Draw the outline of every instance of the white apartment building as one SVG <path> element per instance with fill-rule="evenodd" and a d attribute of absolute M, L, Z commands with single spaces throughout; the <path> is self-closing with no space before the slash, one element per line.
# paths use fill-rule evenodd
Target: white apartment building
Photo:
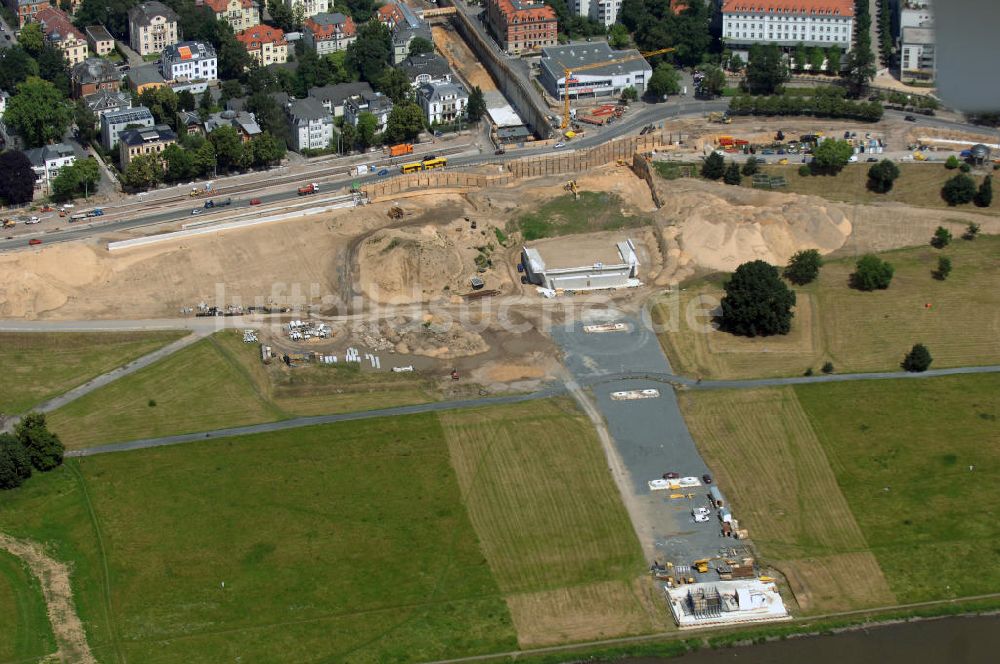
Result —
<path fill-rule="evenodd" d="M 912 0 L 900 4 L 899 16 L 900 36 L 899 34 L 900 77 L 903 82 L 932 82 L 936 76 L 936 37 L 934 29 L 934 19 L 933 8 L 929 0 Z"/>
<path fill-rule="evenodd" d="M 215 81 L 218 77 L 217 57 L 213 47 L 203 42 L 187 41 L 166 47 L 162 52 L 161 71 L 162 77 L 168 81 Z"/>
<path fill-rule="evenodd" d="M 425 116 L 430 124 L 450 123 L 464 116 L 469 97 L 465 90 L 459 85 L 449 82 L 427 83 L 420 85 L 417 97 Z"/>
<path fill-rule="evenodd" d="M 169 45 L 175 44 L 179 41 L 178 16 L 174 11 L 160 2 L 153 1 L 140 4 L 130 9 L 128 13 L 129 21 L 129 39 L 131 48 L 143 56 L 159 53 Z"/>
<path fill-rule="evenodd" d="M 587 16 L 599 22 L 607 28 L 616 23 L 624 0 L 572 0 L 571 5 L 572 10 L 579 16 Z"/>
<path fill-rule="evenodd" d="M 48 193 L 51 182 L 63 167 L 73 164 L 76 160 L 76 154 L 70 145 L 63 143 L 58 143 L 24 151 L 32 165 L 32 169 L 36 175 L 35 190 L 43 190 Z"/>
<path fill-rule="evenodd" d="M 328 0 L 284 0 L 287 7 L 294 12 L 297 7 L 301 6 L 304 18 L 311 17 L 321 13 L 325 13 L 333 3 Z"/>
<path fill-rule="evenodd" d="M 334 137 L 334 124 L 332 115 L 327 111 L 319 100 L 311 97 L 292 102 L 287 108 L 293 143 L 292 147 L 296 152 L 305 149 L 324 149 L 330 147 Z"/>
<path fill-rule="evenodd" d="M 776 44 L 786 49 L 791 49 L 801 43 L 808 47 L 828 48 L 836 45 L 846 52 L 852 47 L 854 20 L 854 0 L 725 0 L 722 9 L 722 37 L 726 46 L 738 53 L 754 44 Z"/>

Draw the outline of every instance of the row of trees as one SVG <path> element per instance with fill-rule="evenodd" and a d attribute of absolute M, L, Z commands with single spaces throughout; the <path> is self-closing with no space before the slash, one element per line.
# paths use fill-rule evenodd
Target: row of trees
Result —
<path fill-rule="evenodd" d="M 701 63 L 709 53 L 712 45 L 712 38 L 709 32 L 711 9 L 705 0 L 685 0 L 683 9 L 675 13 L 670 3 L 663 0 L 624 0 L 618 15 L 619 21 L 631 32 L 640 51 L 649 51 L 671 46 L 675 48 L 675 52 L 659 57 L 682 66 L 693 66 Z"/>
<path fill-rule="evenodd" d="M 791 94 L 756 96 L 741 94 L 732 98 L 729 109 L 731 115 L 810 115 L 818 117 L 850 119 L 871 122 L 876 122 L 882 118 L 885 109 L 876 101 L 856 101 L 843 98 L 843 91 L 837 88 L 816 88 L 813 95 Z M 827 92 L 831 90 L 838 92 Z"/>
<path fill-rule="evenodd" d="M 964 173 L 959 173 L 945 182 L 942 188 L 941 195 L 948 205 L 955 206 L 972 202 L 978 207 L 989 207 L 992 203 L 992 185 L 990 175 L 985 176 L 978 188 L 973 178 Z"/>
<path fill-rule="evenodd" d="M 48 430 L 44 414 L 38 413 L 29 413 L 19 421 L 13 434 L 0 433 L 0 489 L 13 489 L 19 487 L 32 475 L 33 471 L 47 472 L 63 464 L 64 447 L 58 436 Z"/>

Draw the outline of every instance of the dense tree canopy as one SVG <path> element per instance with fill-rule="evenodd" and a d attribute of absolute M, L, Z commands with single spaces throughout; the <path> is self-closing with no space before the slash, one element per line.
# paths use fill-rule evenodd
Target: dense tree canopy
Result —
<path fill-rule="evenodd" d="M 20 46 L 15 46 L 7 48 L 0 49 L 0 89 L 10 92 L 14 91 L 19 83 L 25 81 L 28 77 L 38 75 L 38 65 L 30 55 Z"/>
<path fill-rule="evenodd" d="M 377 21 L 371 21 L 358 28 L 356 40 L 347 47 L 346 62 L 348 69 L 358 74 L 361 79 L 373 84 L 377 81 L 391 60 L 392 49 L 390 33 L 385 25 Z"/>
<path fill-rule="evenodd" d="M 765 45 L 761 44 L 755 44 L 750 48 L 745 83 L 748 93 L 760 95 L 767 95 L 774 94 L 789 78 L 788 68 L 780 48 L 774 44 Z"/>
<path fill-rule="evenodd" d="M 76 160 L 73 164 L 63 167 L 51 183 L 52 195 L 55 200 L 60 201 L 69 200 L 80 195 L 89 195 L 95 193 L 100 177 L 100 169 L 96 159 L 85 158 Z"/>
<path fill-rule="evenodd" d="M 7 433 L 0 433 L 0 489 L 11 489 L 19 487 L 23 482 L 31 476 L 32 470 L 31 462 L 26 449 L 15 436 Z"/>
<path fill-rule="evenodd" d="M 148 189 L 164 179 L 164 174 L 160 154 L 144 154 L 132 157 L 123 173 L 123 181 L 125 185 L 133 189 L 142 190 Z"/>
<path fill-rule="evenodd" d="M 410 56 L 425 54 L 434 52 L 434 44 L 429 40 L 423 37 L 416 37 L 411 40 L 408 52 Z"/>
<path fill-rule="evenodd" d="M 398 143 L 415 140 L 425 126 L 425 118 L 422 110 L 415 102 L 407 101 L 395 105 L 389 115 L 384 134 L 384 140 L 388 143 Z"/>
<path fill-rule="evenodd" d="M 36 177 L 29 159 L 21 151 L 10 150 L 0 153 L 0 200 L 10 205 L 20 205 L 31 201 L 34 193 L 34 184 Z"/>
<path fill-rule="evenodd" d="M 914 345 L 904 359 L 901 366 L 905 370 L 909 372 L 922 372 L 927 370 L 933 361 L 928 349 L 922 344 L 919 343 Z"/>
<path fill-rule="evenodd" d="M 754 337 L 788 333 L 793 315 L 792 310 L 797 297 L 780 278 L 777 268 L 761 260 L 757 260 L 740 265 L 725 286 L 726 293 L 721 302 L 722 313 L 721 320 L 722 328 L 735 334 Z"/>
<path fill-rule="evenodd" d="M 724 158 L 716 152 L 712 152 L 705 160 L 701 168 L 701 175 L 707 179 L 718 180 L 724 176 L 725 172 L 725 167 Z"/>
<path fill-rule="evenodd" d="M 978 207 L 989 207 L 992 202 L 992 191 L 991 176 L 987 175 L 981 184 L 974 198 L 974 204 Z"/>
<path fill-rule="evenodd" d="M 63 96 L 52 84 L 37 77 L 30 77 L 18 86 L 17 91 L 10 100 L 4 116 L 4 122 L 15 130 L 28 147 L 36 147 L 51 142 L 61 140 L 73 117 L 72 109 Z"/>
<path fill-rule="evenodd" d="M 483 92 L 479 86 L 475 86 L 470 92 L 468 103 L 466 109 L 467 116 L 470 121 L 475 122 L 479 120 L 487 111 L 485 100 Z"/>
<path fill-rule="evenodd" d="M 33 412 L 25 415 L 18 423 L 15 428 L 15 437 L 26 450 L 32 465 L 36 470 L 44 472 L 59 466 L 63 461 L 64 447 L 58 436 L 47 429 L 45 414 Z"/>
<path fill-rule="evenodd" d="M 817 278 L 822 263 L 822 259 L 818 250 L 814 249 L 808 249 L 797 252 L 793 255 L 790 260 L 784 271 L 784 275 L 788 280 L 797 285 L 804 285 L 812 282 Z"/>
<path fill-rule="evenodd" d="M 872 254 L 868 254 L 857 260 L 855 272 L 851 276 L 851 286 L 859 290 L 866 291 L 883 290 L 889 287 L 895 270 L 892 265 Z"/>
<path fill-rule="evenodd" d="M 619 21 L 633 34 L 637 45 L 642 52 L 671 47 L 676 49 L 675 53 L 667 54 L 664 58 L 683 66 L 700 64 L 712 47 L 712 39 L 709 32 L 710 6 L 703 0 L 686 0 L 686 8 L 675 14 L 671 7 L 671 3 L 665 0 L 624 0 L 619 15 Z"/>
<path fill-rule="evenodd" d="M 871 166 L 868 172 L 868 188 L 877 193 L 888 193 L 892 188 L 895 180 L 899 177 L 900 173 L 898 166 L 892 161 L 887 158 Z"/>
<path fill-rule="evenodd" d="M 854 154 L 852 145 L 846 141 L 837 139 L 828 139 L 819 144 L 813 152 L 813 158 L 811 165 L 814 172 L 825 173 L 836 173 L 843 169 Z"/>
<path fill-rule="evenodd" d="M 671 64 L 664 62 L 656 66 L 651 76 L 647 85 L 647 91 L 652 98 L 658 99 L 662 99 L 668 95 L 677 95 L 680 91 L 680 75 Z"/>
<path fill-rule="evenodd" d="M 968 203 L 974 200 L 977 190 L 975 183 L 971 177 L 963 173 L 959 174 L 946 181 L 942 189 L 942 197 L 949 205 L 954 206 Z"/>
<path fill-rule="evenodd" d="M 74 17 L 74 22 L 77 27 L 82 29 L 89 25 L 103 24 L 114 37 L 128 42 L 128 11 L 134 6 L 140 4 L 140 0 L 83 0 Z"/>

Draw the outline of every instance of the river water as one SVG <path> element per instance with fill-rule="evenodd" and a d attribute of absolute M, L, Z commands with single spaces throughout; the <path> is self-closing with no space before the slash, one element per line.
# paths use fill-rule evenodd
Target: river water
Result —
<path fill-rule="evenodd" d="M 958 617 L 876 627 L 860 631 L 813 637 L 806 637 L 746 647 L 698 652 L 672 659 L 642 658 L 626 660 L 631 664 L 720 664 L 734 662 L 741 664 L 981 664 L 1000 661 L 1000 616 Z"/>

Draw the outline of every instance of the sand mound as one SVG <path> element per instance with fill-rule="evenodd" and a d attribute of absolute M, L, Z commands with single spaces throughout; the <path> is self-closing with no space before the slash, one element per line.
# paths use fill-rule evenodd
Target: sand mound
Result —
<path fill-rule="evenodd" d="M 424 301 L 440 295 L 445 286 L 451 288 L 457 285 L 463 271 L 463 262 L 461 254 L 449 234 L 430 225 L 414 229 L 390 229 L 378 231 L 362 243 L 358 250 L 358 277 L 361 289 L 366 296 L 380 302 L 397 304 Z"/>
<path fill-rule="evenodd" d="M 0 256 L 0 270 L 5 277 L 0 284 L 0 315 L 13 318 L 34 318 L 40 314 L 63 306 L 79 287 L 91 284 L 101 278 L 105 272 L 100 266 L 96 250 L 92 247 L 75 243 L 54 245 L 30 252 L 13 252 Z"/>
<path fill-rule="evenodd" d="M 740 264 L 751 260 L 760 259 L 775 264 L 784 264 L 794 252 L 812 247 L 825 254 L 842 247 L 853 228 L 842 206 L 818 198 L 753 190 L 688 180 L 671 182 L 670 189 L 662 191 L 662 199 L 666 202 L 660 213 L 677 228 L 668 230 L 668 245 L 675 239 L 682 255 L 673 257 L 683 264 L 684 258 L 700 266 L 718 270 L 732 271 Z"/>

